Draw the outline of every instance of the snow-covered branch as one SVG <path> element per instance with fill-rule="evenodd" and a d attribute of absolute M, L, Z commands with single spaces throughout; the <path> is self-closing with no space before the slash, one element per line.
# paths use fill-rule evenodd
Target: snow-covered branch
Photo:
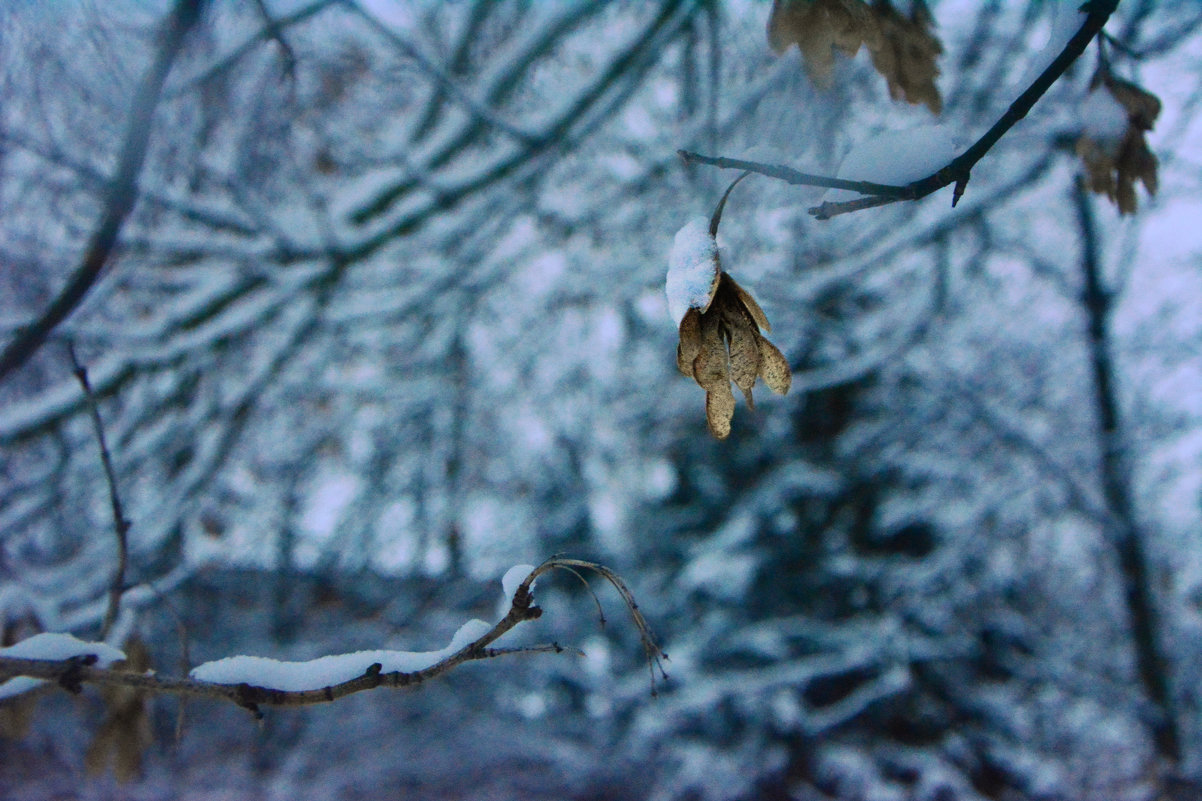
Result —
<path fill-rule="evenodd" d="M 656 668 L 666 678 L 662 668 L 663 655 L 625 582 L 605 565 L 555 556 L 536 567 L 521 565 L 509 569 L 502 581 L 510 606 L 505 616 L 492 625 L 477 619 L 463 624 L 445 648 L 427 652 L 373 650 L 327 656 L 303 662 L 285 662 L 267 658 L 240 655 L 207 662 L 192 669 L 187 677 L 163 676 L 153 672 L 137 673 L 114 667 L 125 659 L 125 654 L 107 643 L 87 643 L 65 634 L 41 633 L 0 651 L 0 700 L 17 696 L 51 681 L 71 692 L 80 692 L 84 684 L 125 688 L 152 693 L 228 700 L 261 716 L 261 706 L 292 707 L 328 703 L 356 693 L 381 687 L 413 688 L 469 662 L 516 654 L 575 652 L 556 643 L 516 647 L 492 647 L 497 640 L 522 623 L 540 618 L 543 610 L 535 604 L 531 587 L 540 576 L 560 568 L 580 577 L 582 571 L 595 573 L 616 589 L 630 613 L 643 642 L 654 685 Z"/>

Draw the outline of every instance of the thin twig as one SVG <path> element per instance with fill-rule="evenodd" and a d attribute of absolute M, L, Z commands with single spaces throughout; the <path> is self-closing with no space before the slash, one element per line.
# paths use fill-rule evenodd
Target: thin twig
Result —
<path fill-rule="evenodd" d="M 187 626 L 183 619 L 166 594 L 161 591 L 153 582 L 146 582 L 149 588 L 163 605 L 174 621 L 177 633 L 177 638 L 180 648 L 179 667 L 182 673 L 187 673 L 192 667 L 191 658 L 190 639 Z M 175 731 L 175 742 L 177 746 L 181 742 L 187 714 L 187 698 L 181 696 L 176 716 Z"/>
<path fill-rule="evenodd" d="M 732 191 L 741 181 L 752 173 L 745 171 L 738 176 L 726 189 L 719 202 L 712 213 L 709 228 L 709 233 L 711 237 L 716 237 L 725 205 Z"/>
<path fill-rule="evenodd" d="M 164 82 L 189 30 L 199 18 L 201 0 L 178 0 L 166 22 L 155 61 L 144 76 L 132 103 L 117 167 L 98 225 L 91 235 L 81 263 L 65 286 L 38 319 L 24 328 L 0 353 L 0 381 L 23 364 L 43 345 L 50 333 L 75 310 L 98 279 L 112 252 L 124 223 L 134 206 L 137 195 L 136 183 L 147 152 L 154 114 Z"/>
<path fill-rule="evenodd" d="M 867 196 L 843 202 L 825 202 L 808 210 L 815 218 L 824 220 L 838 215 L 905 200 L 918 200 L 954 183 L 953 207 L 962 196 L 970 177 L 971 170 L 1015 124 L 1025 117 L 1034 105 L 1082 54 L 1090 42 L 1102 29 L 1118 5 L 1118 0 L 1091 0 L 1080 7 L 1087 15 L 1081 27 L 1052 62 L 1012 104 L 996 123 L 965 151 L 939 170 L 926 177 L 901 186 L 884 185 L 804 173 L 785 166 L 738 159 L 702 155 L 682 150 L 677 152 L 685 161 L 713 166 L 750 171 L 793 184 L 855 191 Z"/>
<path fill-rule="evenodd" d="M 633 594 L 620 576 L 604 565 L 583 560 L 559 557 L 554 557 L 541 565 L 532 572 L 526 582 L 531 582 L 543 573 L 556 569 L 588 570 L 598 574 L 615 588 L 628 608 L 643 645 L 650 675 L 652 696 L 656 695 L 656 679 L 655 672 L 657 668 L 664 681 L 669 678 L 662 664 L 668 657 L 657 644 L 646 620 L 639 608 Z M 529 586 L 524 582 L 523 587 Z"/>
<path fill-rule="evenodd" d="M 575 576 L 581 583 L 589 593 L 596 607 L 599 618 L 599 624 L 603 629 L 608 622 L 602 605 L 600 599 L 586 578 L 578 571 L 570 567 L 564 566 L 560 566 L 561 569 Z"/>
<path fill-rule="evenodd" d="M 906 187 L 851 180 L 805 173 L 787 166 L 734 158 L 706 156 L 685 150 L 678 150 L 677 154 L 687 163 L 695 163 L 727 169 L 738 169 L 783 181 L 788 184 L 850 190 L 866 194 L 880 195 L 890 197 L 902 197 L 907 191 Z"/>
<path fill-rule="evenodd" d="M 123 590 L 128 562 L 128 534 L 131 524 L 125 515 L 118 490 L 110 452 L 108 448 L 97 401 L 91 387 L 86 369 L 79 361 L 72 343 L 68 343 L 68 352 L 75 376 L 83 390 L 99 446 L 102 463 L 108 487 L 117 545 L 117 563 L 110 586 L 108 602 L 101 629 L 101 640 L 107 637 L 116 619 Z"/>

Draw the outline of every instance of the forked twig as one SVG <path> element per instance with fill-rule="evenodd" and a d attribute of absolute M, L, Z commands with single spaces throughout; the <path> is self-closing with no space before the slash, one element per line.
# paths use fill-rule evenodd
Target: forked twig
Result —
<path fill-rule="evenodd" d="M 594 572 L 614 587 L 624 602 L 639 633 L 647 661 L 650 674 L 652 696 L 656 695 L 656 669 L 664 681 L 669 677 L 662 663 L 669 658 L 657 644 L 649 626 L 632 593 L 622 578 L 609 568 L 601 564 L 582 560 L 560 557 L 553 557 L 536 568 L 521 586 L 526 589 L 541 574 L 557 569 L 566 569 L 575 572 L 582 570 Z"/>

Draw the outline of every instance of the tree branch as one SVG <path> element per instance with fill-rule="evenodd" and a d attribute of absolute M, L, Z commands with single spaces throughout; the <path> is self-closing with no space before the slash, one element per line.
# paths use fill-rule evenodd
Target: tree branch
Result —
<path fill-rule="evenodd" d="M 850 181 L 833 177 L 804 173 L 785 166 L 730 158 L 706 156 L 682 150 L 677 152 L 685 162 L 750 171 L 791 184 L 850 190 L 867 196 L 843 202 L 825 202 L 808 210 L 815 218 L 824 220 L 842 214 L 902 201 L 919 200 L 946 186 L 955 185 L 952 207 L 957 204 L 969 181 L 971 170 L 1015 124 L 1025 117 L 1036 103 L 1082 54 L 1090 42 L 1102 29 L 1118 5 L 1118 0 L 1091 0 L 1080 7 L 1087 15 L 1081 27 L 1052 62 L 1014 102 L 992 127 L 965 151 L 943 167 L 926 177 L 902 186 L 883 185 L 864 181 Z"/>
<path fill-rule="evenodd" d="M 1111 330 L 1113 294 L 1104 286 L 1097 228 L 1087 188 L 1079 181 L 1073 193 L 1082 243 L 1081 267 L 1085 283 L 1081 303 L 1086 316 L 1093 396 L 1099 430 L 1102 491 L 1109 518 L 1108 535 L 1117 552 L 1123 585 L 1123 596 L 1134 646 L 1137 678 L 1154 711 L 1150 724 L 1157 751 L 1173 771 L 1180 766 L 1183 756 L 1180 726 L 1172 685 L 1172 664 L 1163 644 L 1166 627 L 1153 590 L 1155 572 L 1138 519 L 1138 510 L 1131 484 L 1130 465 L 1122 424 Z"/>
<path fill-rule="evenodd" d="M 164 82 L 181 47 L 186 33 L 196 22 L 200 13 L 201 0 L 177 0 L 164 28 L 154 63 L 143 77 L 132 104 L 117 168 L 97 227 L 90 238 L 82 262 L 59 294 L 40 317 L 20 331 L 0 355 L 0 380 L 24 364 L 43 345 L 50 333 L 74 311 L 97 280 L 109 259 L 125 220 L 133 208 L 137 195 L 136 183 L 147 152 L 154 114 Z"/>
<path fill-rule="evenodd" d="M 110 587 L 108 604 L 101 628 L 101 640 L 107 637 L 115 621 L 124 587 L 125 575 L 128 563 L 128 534 L 131 524 L 125 515 L 117 487 L 116 479 L 96 399 L 91 387 L 86 370 L 78 360 L 73 344 L 68 343 L 68 351 L 74 374 L 80 384 L 85 396 L 100 450 L 101 459 L 108 487 L 117 543 L 117 564 Z"/>
<path fill-rule="evenodd" d="M 211 698 L 233 702 L 261 718 L 261 706 L 294 707 L 328 703 L 353 694 L 382 687 L 395 688 L 413 688 L 447 673 L 464 663 L 523 653 L 545 653 L 580 652 L 555 643 L 513 648 L 493 648 L 492 644 L 521 623 L 539 618 L 543 610 L 534 604 L 531 586 L 543 574 L 560 568 L 576 575 L 581 569 L 596 573 L 616 589 L 629 611 L 641 638 L 652 674 L 652 691 L 654 695 L 655 669 L 666 679 L 661 662 L 668 657 L 658 647 L 645 620 L 625 582 L 609 568 L 593 562 L 554 556 L 533 569 L 516 588 L 507 614 L 488 631 L 454 653 L 421 670 L 382 673 L 380 663 L 371 664 L 362 675 L 335 685 L 315 689 L 287 691 L 243 683 L 230 684 L 97 667 L 95 654 L 60 660 L 43 660 L 0 656 L 0 681 L 21 676 L 51 681 L 71 692 L 79 692 L 84 684 L 124 687 L 149 693 Z"/>

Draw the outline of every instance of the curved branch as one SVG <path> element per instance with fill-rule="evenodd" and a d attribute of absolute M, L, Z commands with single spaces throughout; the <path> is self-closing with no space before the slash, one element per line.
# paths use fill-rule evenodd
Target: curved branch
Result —
<path fill-rule="evenodd" d="M 658 666 L 664 678 L 661 662 L 666 657 L 655 643 L 649 627 L 625 582 L 605 565 L 569 558 L 553 557 L 533 569 L 515 589 L 507 614 L 484 634 L 448 656 L 421 670 L 382 672 L 380 663 L 371 664 L 361 676 L 330 686 L 304 690 L 283 690 L 243 683 L 230 684 L 97 667 L 97 655 L 87 655 L 58 660 L 29 659 L 0 656 L 0 680 L 22 677 L 51 681 L 71 692 L 79 692 L 84 684 L 123 687 L 149 693 L 211 698 L 230 701 L 261 717 L 260 706 L 295 707 L 329 703 L 352 694 L 381 687 L 413 688 L 447 673 L 464 663 L 514 654 L 580 652 L 555 643 L 515 648 L 491 648 L 500 637 L 520 624 L 541 617 L 542 609 L 535 605 L 530 587 L 541 575 L 557 569 L 570 571 L 587 570 L 599 575 L 616 589 L 630 612 L 641 637 L 652 672 L 654 693 L 654 668 Z"/>
<path fill-rule="evenodd" d="M 824 220 L 842 214 L 902 201 L 919 200 L 946 186 L 955 185 L 952 207 L 957 204 L 967 185 L 972 169 L 1016 123 L 1025 117 L 1038 101 L 1082 54 L 1092 39 L 1098 35 L 1117 7 L 1119 0 L 1091 0 L 1080 7 L 1088 15 L 1080 28 L 1051 63 L 1014 102 L 992 127 L 965 151 L 943 167 L 926 177 L 902 186 L 885 185 L 803 173 L 786 166 L 736 159 L 706 156 L 682 150 L 677 152 L 685 162 L 750 171 L 791 184 L 851 190 L 861 193 L 864 197 L 842 202 L 825 202 L 808 210 L 815 218 Z"/>

